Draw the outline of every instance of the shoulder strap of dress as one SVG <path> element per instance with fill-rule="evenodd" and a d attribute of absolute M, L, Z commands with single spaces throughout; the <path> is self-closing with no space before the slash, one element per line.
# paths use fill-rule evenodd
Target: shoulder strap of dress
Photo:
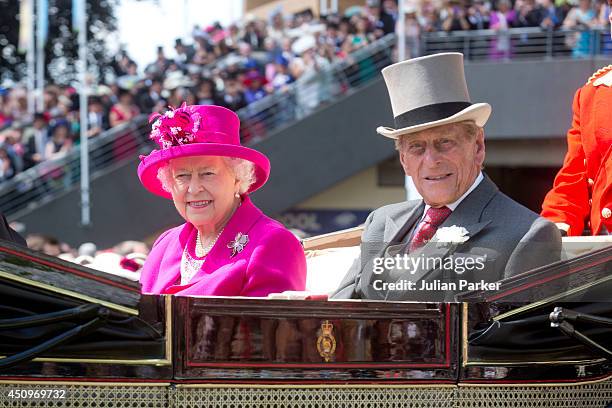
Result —
<path fill-rule="evenodd" d="M 594 80 L 612 70 L 612 65 L 609 65 L 602 68 L 597 71 L 588 79 L 587 84 L 589 84 L 593 82 Z"/>

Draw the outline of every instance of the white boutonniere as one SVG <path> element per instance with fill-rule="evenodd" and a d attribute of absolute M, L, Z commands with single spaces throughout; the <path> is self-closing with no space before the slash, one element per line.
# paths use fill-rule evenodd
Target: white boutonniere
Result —
<path fill-rule="evenodd" d="M 433 238 L 438 243 L 438 247 L 452 244 L 456 245 L 461 244 L 470 239 L 468 230 L 463 227 L 452 225 L 454 226 L 440 228 L 437 230 Z"/>

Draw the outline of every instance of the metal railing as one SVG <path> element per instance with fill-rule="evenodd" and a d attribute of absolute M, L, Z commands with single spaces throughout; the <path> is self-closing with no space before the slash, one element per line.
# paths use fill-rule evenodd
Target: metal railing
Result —
<path fill-rule="evenodd" d="M 0 185 L 0 211 L 13 219 L 23 211 L 29 211 L 79 186 L 80 172 L 80 151 L 76 145 L 71 151 L 61 158 L 43 162 L 18 174 Z M 90 172 L 92 179 L 134 158 L 138 154 L 144 151 L 143 147 L 149 143 L 148 136 L 150 129 L 145 115 L 141 115 L 130 122 L 117 126 L 89 140 L 89 150 Z"/>
<path fill-rule="evenodd" d="M 565 57 L 584 58 L 596 55 L 612 55 L 612 41 L 609 30 L 544 30 L 538 27 L 514 28 L 502 31 L 490 30 L 439 32 L 424 33 L 420 38 L 420 48 L 424 55 L 455 51 L 463 53 L 466 60 L 477 61 L 492 61 L 516 59 Z"/>
<path fill-rule="evenodd" d="M 244 141 L 249 142 L 260 140 L 276 129 L 289 125 L 309 115 L 321 107 L 360 88 L 380 75 L 380 70 L 392 62 L 392 55 L 396 39 L 394 35 L 388 35 L 350 54 L 346 59 L 329 64 L 321 66 L 318 72 L 306 72 L 294 82 L 281 91 L 277 92 L 251 104 L 237 112 L 242 122 L 241 134 Z"/>

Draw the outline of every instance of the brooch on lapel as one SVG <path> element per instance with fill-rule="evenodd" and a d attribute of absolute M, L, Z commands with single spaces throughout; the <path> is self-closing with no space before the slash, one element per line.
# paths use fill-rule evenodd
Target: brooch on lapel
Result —
<path fill-rule="evenodd" d="M 239 232 L 236 236 L 234 240 L 229 242 L 227 245 L 228 248 L 232 249 L 232 253 L 229 257 L 233 257 L 237 254 L 243 251 L 244 247 L 248 244 L 249 240 L 249 238 L 247 234 L 243 234 Z"/>
<path fill-rule="evenodd" d="M 440 228 L 435 232 L 434 238 L 438 243 L 438 247 L 451 244 L 461 244 L 469 240 L 469 233 L 466 228 L 453 225 L 454 226 Z"/>

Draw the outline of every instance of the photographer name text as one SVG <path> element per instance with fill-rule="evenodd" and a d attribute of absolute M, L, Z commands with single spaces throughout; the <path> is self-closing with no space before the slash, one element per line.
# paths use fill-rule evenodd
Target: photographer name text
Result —
<path fill-rule="evenodd" d="M 372 282 L 374 290 L 391 291 L 471 291 L 475 290 L 496 291 L 500 288 L 500 282 L 487 282 L 483 280 L 476 282 L 461 279 L 454 282 L 448 282 L 437 280 L 428 281 L 424 280 L 417 282 L 406 280 L 399 280 L 395 282 L 386 282 L 382 280 L 375 280 Z"/>

